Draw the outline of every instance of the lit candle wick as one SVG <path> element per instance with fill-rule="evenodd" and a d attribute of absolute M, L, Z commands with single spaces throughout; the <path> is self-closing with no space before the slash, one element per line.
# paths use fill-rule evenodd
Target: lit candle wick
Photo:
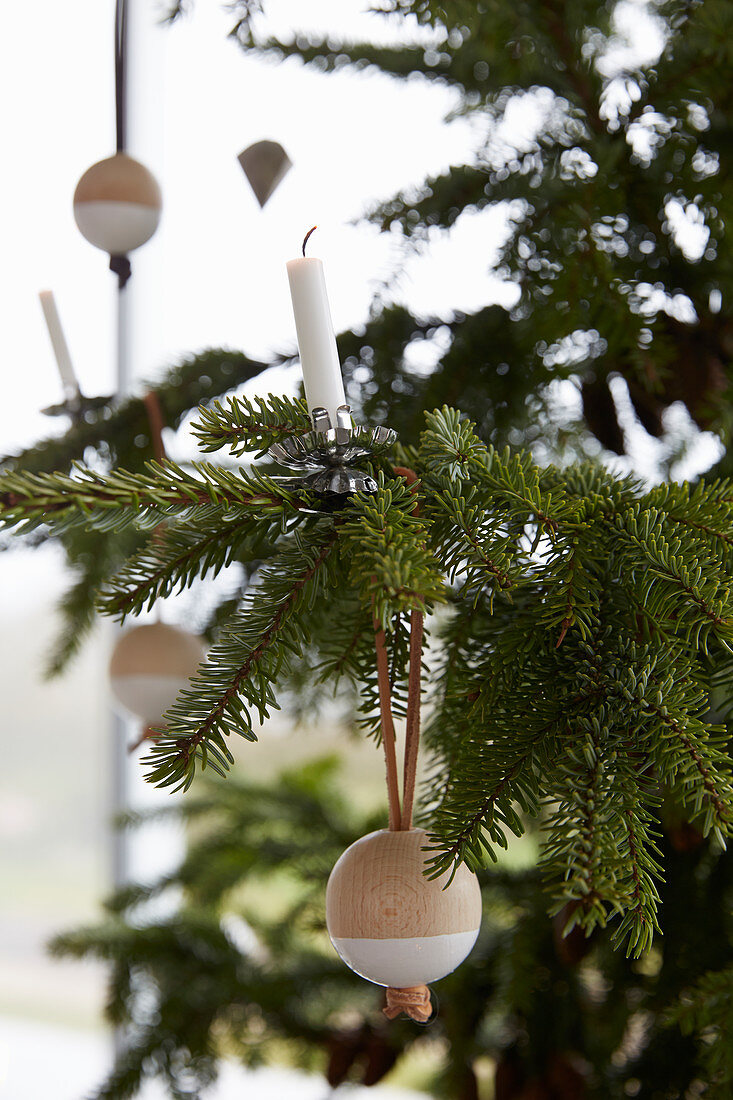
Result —
<path fill-rule="evenodd" d="M 306 246 L 308 241 L 310 237 L 317 228 L 319 228 L 315 224 L 307 233 L 304 238 L 302 245 L 302 254 L 304 258 L 306 254 Z"/>

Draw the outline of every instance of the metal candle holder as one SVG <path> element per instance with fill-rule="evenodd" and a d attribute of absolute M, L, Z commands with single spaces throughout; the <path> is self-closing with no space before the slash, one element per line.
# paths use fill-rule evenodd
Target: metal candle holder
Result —
<path fill-rule="evenodd" d="M 301 474 L 300 484 L 318 494 L 334 494 L 342 496 L 361 491 L 369 493 L 377 492 L 377 482 L 365 472 L 350 465 L 354 461 L 385 451 L 397 438 L 396 431 L 383 427 L 355 426 L 352 421 L 350 405 L 341 405 L 336 412 L 337 426 L 332 426 L 330 415 L 325 408 L 315 408 L 311 414 L 313 430 L 301 436 L 290 437 L 283 442 L 274 444 L 268 450 L 269 456 L 280 464 Z"/>

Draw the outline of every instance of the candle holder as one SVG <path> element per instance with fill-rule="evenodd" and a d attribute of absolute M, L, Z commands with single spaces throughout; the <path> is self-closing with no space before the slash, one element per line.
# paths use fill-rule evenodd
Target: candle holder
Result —
<path fill-rule="evenodd" d="M 353 461 L 385 452 L 398 437 L 394 430 L 382 427 L 355 426 L 352 421 L 350 405 L 341 405 L 336 412 L 337 424 L 333 427 L 328 411 L 324 408 L 315 408 L 311 414 L 313 430 L 301 436 L 291 437 L 280 443 L 273 444 L 268 451 L 269 456 L 278 463 L 299 473 L 298 484 L 320 495 L 332 494 L 342 497 L 360 491 L 370 493 L 377 492 L 377 483 L 369 474 L 351 465 Z"/>
<path fill-rule="evenodd" d="M 65 415 L 76 421 L 81 421 L 87 418 L 87 413 L 90 417 L 113 400 L 113 395 L 96 395 L 92 397 L 88 397 L 77 390 L 77 392 L 66 396 L 63 401 L 41 409 L 42 414 L 52 417 Z"/>

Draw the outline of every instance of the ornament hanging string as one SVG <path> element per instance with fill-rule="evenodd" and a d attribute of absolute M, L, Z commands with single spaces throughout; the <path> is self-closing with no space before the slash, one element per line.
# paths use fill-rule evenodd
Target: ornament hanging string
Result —
<path fill-rule="evenodd" d="M 114 55 L 115 90 L 116 153 L 125 153 L 127 146 L 127 63 L 128 31 L 127 0 L 116 0 L 115 13 L 115 32 Z M 119 288 L 123 288 L 130 277 L 131 269 L 129 258 L 123 254 L 110 255 L 110 270 L 117 275 Z"/>
<path fill-rule="evenodd" d="M 126 115 L 127 83 L 127 0 L 117 0 L 115 12 L 115 101 L 116 123 L 116 151 L 120 153 L 126 151 L 127 141 L 127 119 Z"/>
<path fill-rule="evenodd" d="M 155 461 L 161 463 L 166 459 L 166 453 L 162 435 L 165 424 L 157 393 L 153 391 L 147 391 L 142 398 L 146 411 L 150 432 L 150 441 Z M 155 527 L 152 536 L 153 541 L 159 541 L 162 537 L 166 525 L 164 520 Z"/>
<path fill-rule="evenodd" d="M 375 644 L 382 736 L 386 767 L 389 814 L 389 830 L 394 831 L 410 831 L 412 823 L 420 733 L 421 669 L 424 627 L 424 615 L 422 609 L 412 609 L 410 624 L 410 648 L 405 747 L 403 766 L 403 785 L 402 808 L 400 801 L 396 754 L 396 742 L 391 701 L 391 684 L 385 634 L 378 621 L 374 618 Z M 417 475 L 409 468 L 395 466 L 395 472 L 404 478 L 412 490 L 416 493 Z M 420 507 L 415 500 L 415 512 Z"/>
<path fill-rule="evenodd" d="M 157 393 L 149 391 L 144 394 L 143 399 L 150 429 L 151 443 L 154 455 L 156 461 L 161 462 L 165 459 L 166 454 L 162 436 L 163 429 L 165 425 Z"/>
<path fill-rule="evenodd" d="M 401 828 L 401 815 L 394 724 L 391 705 L 391 691 L 389 667 L 384 631 L 375 617 L 374 622 L 378 686 L 379 690 L 382 742 L 385 756 L 389 813 L 389 829 L 398 832 Z"/>
<path fill-rule="evenodd" d="M 424 626 L 424 615 L 422 609 L 413 609 L 411 613 L 408 692 L 403 779 L 403 798 L 400 829 L 411 830 L 416 780 L 420 734 L 421 672 Z M 396 467 L 395 472 L 404 477 L 409 487 L 416 494 L 417 475 L 410 468 Z M 416 498 L 415 515 L 420 510 Z"/>
<path fill-rule="evenodd" d="M 386 765 L 390 831 L 410 831 L 412 823 L 420 733 L 421 674 L 424 627 L 424 614 L 422 609 L 413 609 L 410 618 L 410 643 L 405 745 L 403 767 L 403 794 L 401 808 L 397 770 L 395 736 L 391 700 L 391 686 L 385 634 L 378 621 L 374 619 L 376 657 L 383 745 Z M 433 1015 L 431 994 L 427 984 L 403 988 L 387 987 L 384 1013 L 388 1019 L 394 1019 L 403 1013 L 419 1023 L 428 1023 Z M 395 467 L 395 473 L 404 478 L 415 494 L 418 478 L 413 470 L 403 467 Z M 416 497 L 415 513 L 419 507 Z"/>
<path fill-rule="evenodd" d="M 409 675 L 403 779 L 403 798 L 400 827 L 404 830 L 411 830 L 419 748 L 420 732 L 421 667 L 423 638 L 423 611 L 413 610 L 411 614 L 410 647 L 410 671 Z"/>

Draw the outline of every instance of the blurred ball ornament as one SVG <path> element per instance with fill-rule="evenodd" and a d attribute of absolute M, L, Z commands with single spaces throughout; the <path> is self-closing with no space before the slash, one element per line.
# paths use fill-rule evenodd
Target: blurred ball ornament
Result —
<path fill-rule="evenodd" d="M 163 714 L 173 703 L 205 658 L 205 649 L 201 640 L 190 632 L 158 622 L 136 626 L 125 632 L 115 646 L 109 665 L 110 686 L 115 699 L 128 711 L 138 718 L 148 727 L 161 726 Z"/>
<path fill-rule="evenodd" d="M 76 187 L 73 203 L 74 215 L 78 227 L 82 234 L 91 244 L 113 255 L 124 255 L 146 243 L 155 232 L 160 220 L 162 201 L 160 187 L 151 172 L 142 164 L 125 153 L 118 153 L 96 163 L 83 174 Z"/>
<path fill-rule="evenodd" d="M 339 956 L 357 974 L 376 984 L 388 987 L 387 1014 L 392 1017 L 403 1011 L 424 1023 L 432 1015 L 427 984 L 450 974 L 468 956 L 478 936 L 481 919 L 481 894 L 477 877 L 461 864 L 449 886 L 447 872 L 434 880 L 424 877 L 427 835 L 423 829 L 399 831 L 381 830 L 363 837 L 345 851 L 334 867 L 327 886 L 326 916 L 329 935 Z"/>

